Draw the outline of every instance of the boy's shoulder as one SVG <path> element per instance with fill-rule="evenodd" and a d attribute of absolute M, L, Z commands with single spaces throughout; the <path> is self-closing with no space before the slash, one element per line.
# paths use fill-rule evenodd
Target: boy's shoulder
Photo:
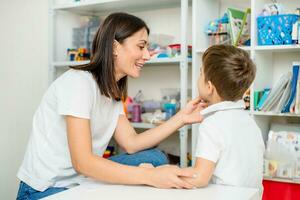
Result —
<path fill-rule="evenodd" d="M 217 120 L 219 121 L 221 117 L 222 122 L 223 121 L 232 121 L 233 119 L 234 118 L 245 117 L 249 116 L 244 109 L 245 105 L 243 101 L 244 100 L 240 100 L 235 102 L 229 101 L 225 101 L 214 104 L 200 111 L 200 114 L 204 117 L 204 121 L 202 121 L 208 123 Z"/>
<path fill-rule="evenodd" d="M 203 121 L 200 125 L 201 129 L 219 129 L 216 131 L 220 132 L 220 130 L 233 129 L 238 130 L 245 129 L 244 125 L 247 125 L 249 129 L 257 129 L 257 126 L 254 120 L 250 116 L 248 111 L 244 110 L 244 102 L 242 101 L 239 101 L 235 102 L 221 102 L 217 104 L 212 105 L 205 109 L 200 112 L 203 117 L 204 115 L 204 119 Z"/>

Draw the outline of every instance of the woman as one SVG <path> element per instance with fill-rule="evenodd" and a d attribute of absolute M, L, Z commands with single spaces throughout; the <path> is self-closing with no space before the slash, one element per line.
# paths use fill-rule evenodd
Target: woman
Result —
<path fill-rule="evenodd" d="M 89 64 L 73 68 L 66 72 L 52 83 L 43 98 L 41 103 L 34 116 L 32 132 L 23 163 L 18 173 L 18 177 L 21 181 L 17 199 L 38 199 L 67 189 L 83 182 L 87 177 L 105 182 L 119 184 L 143 184 L 161 188 L 190 188 L 194 187 L 179 177 L 192 177 L 191 172 L 181 169 L 176 166 L 164 166 L 156 168 L 138 167 L 141 163 L 150 163 L 155 166 L 166 164 L 167 160 L 161 152 L 155 149 L 150 149 L 166 138 L 183 125 L 202 121 L 198 111 L 199 100 L 194 100 L 169 120 L 160 126 L 146 131 L 141 134 L 137 134 L 124 114 L 120 99 L 127 96 L 127 76 L 138 78 L 141 70 L 146 61 L 150 59 L 150 55 L 147 49 L 149 30 L 145 22 L 134 16 L 124 13 L 114 13 L 107 17 L 98 31 L 93 41 L 92 56 Z M 101 158 L 112 136 L 121 147 L 128 153 L 113 157 L 109 160 Z"/>

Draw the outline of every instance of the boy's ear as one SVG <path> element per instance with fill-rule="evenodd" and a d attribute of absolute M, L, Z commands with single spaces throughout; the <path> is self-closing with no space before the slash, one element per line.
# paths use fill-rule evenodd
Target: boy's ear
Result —
<path fill-rule="evenodd" d="M 215 89 L 215 86 L 211 83 L 213 82 L 209 81 L 207 82 L 208 88 L 208 94 L 211 95 L 212 95 Z"/>
<path fill-rule="evenodd" d="M 113 45 L 113 55 L 116 56 L 118 55 L 119 47 L 120 43 L 116 40 L 114 40 Z"/>

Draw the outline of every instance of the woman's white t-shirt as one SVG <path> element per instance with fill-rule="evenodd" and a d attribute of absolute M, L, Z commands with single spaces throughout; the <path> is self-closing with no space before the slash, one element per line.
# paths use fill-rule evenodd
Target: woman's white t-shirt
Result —
<path fill-rule="evenodd" d="M 102 156 L 113 134 L 116 127 L 119 115 L 124 114 L 123 110 L 122 103 L 108 98 L 101 94 L 98 86 L 91 73 L 79 70 L 75 70 L 71 69 L 54 81 L 45 94 L 34 116 L 33 120 L 32 131 L 24 159 L 17 176 L 21 180 L 36 190 L 43 191 L 50 187 L 71 187 L 79 184 L 86 178 L 79 174 L 73 169 L 68 146 L 66 126 L 65 115 L 69 115 L 90 120 L 90 128 L 92 140 L 92 149 L 94 154 Z"/>

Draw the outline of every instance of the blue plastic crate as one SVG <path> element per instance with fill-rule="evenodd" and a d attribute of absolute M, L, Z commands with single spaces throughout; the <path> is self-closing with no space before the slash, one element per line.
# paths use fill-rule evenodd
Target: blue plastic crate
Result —
<path fill-rule="evenodd" d="M 263 16 L 257 17 L 258 44 L 259 45 L 283 45 L 292 44 L 292 27 L 294 23 L 298 20 L 300 16 L 295 14 L 287 14 L 283 15 Z"/>

